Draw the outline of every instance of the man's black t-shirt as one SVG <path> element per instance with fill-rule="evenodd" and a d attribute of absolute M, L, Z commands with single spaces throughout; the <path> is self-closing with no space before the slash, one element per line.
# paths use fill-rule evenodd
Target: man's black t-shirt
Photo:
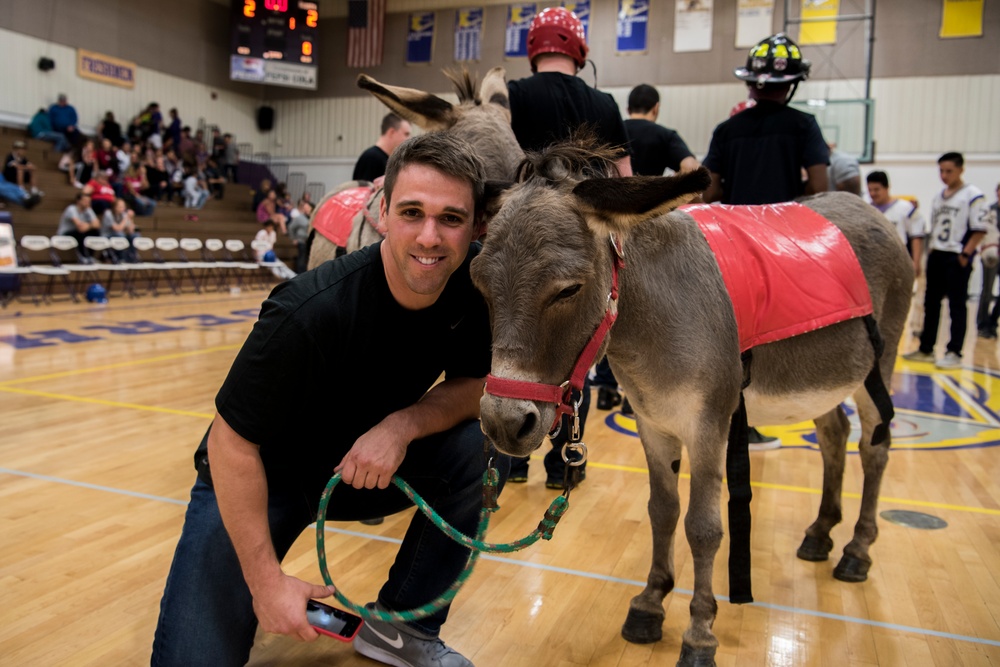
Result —
<path fill-rule="evenodd" d="M 568 138 L 573 131 L 586 124 L 592 128 L 602 142 L 615 146 L 626 147 L 628 140 L 617 104 L 612 96 L 594 89 L 577 77 L 555 72 L 541 72 L 524 79 L 512 81 L 508 84 L 512 120 L 511 125 L 520 146 L 526 151 L 538 151 L 555 142 Z"/>
<path fill-rule="evenodd" d="M 364 151 L 359 158 L 354 169 L 352 179 L 372 182 L 377 178 L 384 175 L 387 167 L 388 155 L 380 148 L 375 144 Z"/>
<path fill-rule="evenodd" d="M 473 244 L 464 263 L 451 277 L 436 304 L 418 311 L 406 310 L 394 300 L 387 284 L 379 245 L 375 244 L 310 271 L 276 287 L 262 306 L 260 317 L 242 348 L 216 398 L 217 411 L 240 436 L 258 445 L 270 488 L 303 490 L 308 498 L 318 498 L 336 466 L 358 438 L 391 413 L 416 403 L 444 371 L 446 378 L 483 377 L 491 370 L 491 336 L 486 304 L 469 278 L 469 265 L 481 246 Z"/>
<path fill-rule="evenodd" d="M 703 163 L 710 171 L 721 176 L 723 191 L 722 203 L 738 205 L 779 203 L 793 200 L 805 193 L 800 169 L 829 163 L 829 151 L 814 116 L 797 110 L 780 103 L 762 100 L 752 107 L 740 112 L 717 126 L 714 132 L 707 155 Z"/>
<path fill-rule="evenodd" d="M 675 130 L 669 129 L 645 119 L 626 119 L 624 123 L 629 143 L 633 173 L 637 175 L 662 176 L 667 166 L 675 172 L 679 172 L 681 160 L 694 156 L 687 145 Z"/>

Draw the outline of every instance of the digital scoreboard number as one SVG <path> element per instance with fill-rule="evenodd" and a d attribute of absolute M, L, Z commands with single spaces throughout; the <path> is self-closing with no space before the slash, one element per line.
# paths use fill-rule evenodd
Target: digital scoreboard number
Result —
<path fill-rule="evenodd" d="M 316 89 L 318 21 L 318 3 L 299 0 L 232 0 L 231 79 L 236 80 L 301 88 Z"/>

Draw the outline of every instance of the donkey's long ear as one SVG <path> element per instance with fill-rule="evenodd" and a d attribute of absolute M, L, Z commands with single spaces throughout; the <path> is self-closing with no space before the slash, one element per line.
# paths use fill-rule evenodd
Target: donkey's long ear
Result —
<path fill-rule="evenodd" d="M 385 85 L 364 74 L 359 74 L 357 81 L 358 87 L 370 92 L 393 111 L 403 118 L 427 131 L 446 130 L 454 124 L 457 118 L 452 104 L 430 93 L 403 87 Z"/>
<path fill-rule="evenodd" d="M 485 218 L 487 221 L 495 215 L 501 207 L 503 194 L 514 185 L 512 182 L 487 180 L 484 185 L 484 200 L 483 209 Z"/>
<path fill-rule="evenodd" d="M 505 79 L 505 69 L 502 67 L 494 67 L 487 74 L 480 87 L 480 100 L 485 104 L 492 104 L 497 106 L 504 110 L 506 117 L 510 119 L 510 108 L 508 88 Z"/>
<path fill-rule="evenodd" d="M 665 177 L 640 176 L 627 178 L 600 178 L 581 181 L 574 187 L 573 192 L 588 217 L 595 219 L 611 231 L 621 232 L 649 219 L 666 213 L 689 201 L 707 188 L 710 182 L 708 169 L 702 168 L 696 171 L 677 176 Z"/>

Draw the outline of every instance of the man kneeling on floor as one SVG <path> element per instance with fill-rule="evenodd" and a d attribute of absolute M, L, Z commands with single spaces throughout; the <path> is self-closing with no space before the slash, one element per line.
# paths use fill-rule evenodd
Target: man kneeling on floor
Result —
<path fill-rule="evenodd" d="M 478 524 L 486 452 L 478 420 L 484 378 L 491 366 L 488 309 L 469 279 L 469 264 L 480 248 L 473 240 L 481 234 L 484 167 L 469 144 L 442 133 L 431 133 L 404 142 L 389 160 L 380 217 L 388 232 L 384 241 L 323 265 L 274 288 L 216 399 L 217 415 L 195 458 L 198 475 L 164 591 L 153 647 L 152 665 L 243 665 L 248 661 L 256 627 L 305 641 L 319 637 L 305 617 L 308 599 L 329 597 L 333 590 L 284 574 L 279 563 L 300 533 L 314 521 L 321 493 L 335 470 L 344 476 L 329 500 L 328 520 L 357 520 L 396 513 L 412 505 L 400 491 L 388 488 L 395 473 L 408 482 L 453 526 L 472 536 Z M 374 606 L 403 612 L 430 602 L 446 590 L 463 569 L 469 553 L 416 512 Z M 367 621 L 354 641 L 355 651 L 381 662 L 394 665 L 459 667 L 473 664 L 438 638 L 448 608 L 412 624 Z M 503 483 L 510 460 L 493 452 Z"/>

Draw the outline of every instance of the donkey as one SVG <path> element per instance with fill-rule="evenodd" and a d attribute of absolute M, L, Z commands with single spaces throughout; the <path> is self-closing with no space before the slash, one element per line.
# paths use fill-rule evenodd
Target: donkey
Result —
<path fill-rule="evenodd" d="M 524 155 L 510 126 L 510 108 L 504 68 L 495 66 L 487 73 L 478 89 L 476 80 L 467 70 L 443 72 L 455 88 L 459 101 L 458 106 L 432 94 L 413 89 L 382 84 L 366 75 L 358 75 L 358 86 L 370 92 L 394 112 L 426 131 L 447 131 L 455 133 L 470 143 L 484 161 L 489 179 L 510 180 Z M 366 204 L 367 216 L 363 210 L 355 216 L 347 247 L 348 253 L 380 240 L 382 232 L 376 228 L 382 189 L 373 190 L 374 198 Z M 310 269 L 335 256 L 338 246 L 321 234 L 316 232 L 311 246 L 308 265 Z M 317 211 L 330 199 L 346 187 L 357 186 L 358 182 L 352 181 L 338 188 L 322 200 Z"/>
<path fill-rule="evenodd" d="M 680 512 L 678 481 L 682 445 L 690 455 L 691 487 L 685 529 L 693 557 L 695 584 L 679 665 L 712 666 L 718 642 L 711 629 L 718 609 L 712 590 L 713 561 L 723 535 L 719 504 L 727 440 L 745 378 L 735 306 L 707 238 L 689 212 L 676 209 L 709 184 L 705 169 L 681 176 L 616 178 L 609 151 L 575 143 L 529 155 L 520 168 L 516 184 L 492 188 L 488 198 L 489 232 L 480 255 L 472 262 L 472 278 L 490 306 L 493 334 L 493 365 L 480 406 L 485 435 L 505 453 L 523 457 L 539 446 L 558 411 L 554 400 L 491 389 L 491 383 L 525 384 L 562 391 L 572 370 L 590 365 L 576 356 L 587 344 L 596 359 L 603 348 L 636 413 L 639 433 L 648 464 L 651 493 L 648 507 L 653 533 L 652 564 L 645 589 L 633 599 L 621 633 L 629 641 L 643 643 L 661 640 L 665 597 L 674 587 L 674 536 Z M 859 288 L 868 297 L 886 346 L 879 358 L 864 320 L 859 316 L 753 348 L 749 383 L 743 394 L 750 424 L 781 425 L 812 419 L 816 424 L 824 467 L 823 494 L 818 518 L 808 529 L 797 556 L 812 561 L 826 560 L 831 549 L 830 529 L 841 521 L 841 487 L 850 425 L 840 402 L 850 394 L 856 401 L 862 425 L 860 452 L 865 477 L 861 514 L 834 576 L 849 581 L 865 580 L 870 563 L 869 548 L 877 536 L 876 503 L 888 453 L 888 423 L 865 388 L 865 376 L 878 370 L 888 383 L 908 310 L 914 274 L 906 250 L 885 219 L 861 199 L 841 192 L 808 197 L 792 210 L 818 213 L 855 255 Z M 592 331 L 617 308 L 617 318 L 602 348 L 595 347 Z M 619 275 L 611 270 L 619 247 L 625 261 Z M 802 238 L 822 262 L 820 242 Z M 781 293 L 762 300 L 782 300 Z M 609 233 L 622 243 L 609 243 Z"/>

